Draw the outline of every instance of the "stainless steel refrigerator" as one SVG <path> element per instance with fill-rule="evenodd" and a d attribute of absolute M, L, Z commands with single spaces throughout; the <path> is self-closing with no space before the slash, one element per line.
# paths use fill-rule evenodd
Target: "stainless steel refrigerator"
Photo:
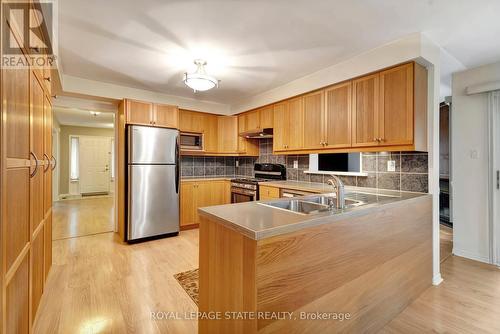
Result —
<path fill-rule="evenodd" d="M 179 134 L 177 130 L 134 125 L 127 128 L 128 155 L 127 180 L 127 241 L 132 242 L 148 238 L 177 235 L 179 231 L 179 180 L 180 176 L 179 155 Z"/>

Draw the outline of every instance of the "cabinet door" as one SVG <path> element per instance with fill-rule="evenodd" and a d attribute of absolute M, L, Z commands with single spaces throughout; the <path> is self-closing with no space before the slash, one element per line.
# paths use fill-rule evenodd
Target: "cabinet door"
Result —
<path fill-rule="evenodd" d="M 325 134 L 325 147 L 330 148 L 342 148 L 351 146 L 351 112 L 352 90 L 352 83 L 350 82 L 331 87 L 325 91 L 325 116 L 324 120 L 325 124 L 324 128 Z"/>
<path fill-rule="evenodd" d="M 273 113 L 273 107 L 272 105 L 263 108 L 259 110 L 260 114 L 260 124 L 261 128 L 265 129 L 268 128 L 273 128 L 273 118 L 274 120 Z"/>
<path fill-rule="evenodd" d="M 279 188 L 264 186 L 260 186 L 259 189 L 259 200 L 263 200 L 276 199 L 280 197 L 280 190 Z"/>
<path fill-rule="evenodd" d="M 217 129 L 218 127 L 217 116 L 208 114 L 203 116 L 203 122 L 202 131 L 204 135 L 202 140 L 204 141 L 203 145 L 205 152 L 210 153 L 210 152 L 217 153 L 218 136 Z"/>
<path fill-rule="evenodd" d="M 6 333 L 27 334 L 30 332 L 29 306 L 29 257 L 27 254 L 20 263 L 20 265 L 8 283 L 6 283 L 5 295 L 6 303 L 5 314 L 6 324 Z"/>
<path fill-rule="evenodd" d="M 42 228 L 32 241 L 30 254 L 31 268 L 30 272 L 31 276 L 31 295 L 32 293 L 31 308 L 32 312 L 31 313 L 31 323 L 33 323 L 36 315 L 43 291 L 45 277 L 44 266 L 45 263 L 44 258 L 44 232 Z"/>
<path fill-rule="evenodd" d="M 179 124 L 179 109 L 175 106 L 155 104 L 154 107 L 154 125 L 159 127 L 174 128 L 178 128 Z"/>
<path fill-rule="evenodd" d="M 235 116 L 218 116 L 218 133 L 217 137 L 218 141 L 217 149 L 218 153 L 235 153 L 238 149 L 238 118 Z"/>
<path fill-rule="evenodd" d="M 287 145 L 286 149 L 289 150 L 302 149 L 304 141 L 303 139 L 304 133 L 304 98 L 300 97 L 288 101 L 289 106 L 288 115 L 288 136 L 286 145 Z"/>
<path fill-rule="evenodd" d="M 381 145 L 406 145 L 413 144 L 413 131 L 414 127 L 413 106 L 413 63 L 386 70 L 380 73 L 380 99 L 379 136 Z"/>
<path fill-rule="evenodd" d="M 46 217 L 44 225 L 44 280 L 46 280 L 51 268 L 52 264 L 52 213 L 51 211 L 47 217 Z"/>
<path fill-rule="evenodd" d="M 44 103 L 44 154 L 43 158 L 46 164 L 46 165 L 43 171 L 44 187 L 44 218 L 51 209 L 52 205 L 52 170 L 51 166 L 52 146 L 52 108 L 51 103 L 49 97 L 45 96 Z"/>
<path fill-rule="evenodd" d="M 284 151 L 286 148 L 286 143 L 288 140 L 288 104 L 285 100 L 285 102 L 279 103 L 274 105 L 274 112 L 273 149 L 275 151 Z"/>
<path fill-rule="evenodd" d="M 352 135 L 352 146 L 358 147 L 365 146 L 377 146 L 378 142 L 377 139 L 379 135 L 378 131 L 379 121 L 379 74 L 374 74 L 353 81 L 353 99 L 352 124 L 353 128 Z"/>
<path fill-rule="evenodd" d="M 179 127 L 180 131 L 188 132 L 203 133 L 205 124 L 205 118 L 207 114 L 186 110 L 179 110 Z"/>
<path fill-rule="evenodd" d="M 244 114 L 240 114 L 237 119 L 238 125 L 238 134 L 243 132 L 245 131 L 246 123 L 246 117 Z M 247 148 L 247 140 L 243 137 L 238 135 L 238 152 L 241 153 L 245 153 Z"/>
<path fill-rule="evenodd" d="M 143 102 L 139 101 L 127 100 L 126 117 L 126 124 L 148 125 L 152 125 L 153 121 L 153 103 Z"/>
<path fill-rule="evenodd" d="M 31 148 L 33 163 L 37 160 L 38 168 L 32 170 L 34 174 L 30 181 L 30 210 L 31 232 L 32 234 L 43 220 L 45 211 L 44 208 L 44 176 L 45 160 L 43 160 L 44 148 L 44 135 L 45 131 L 44 126 L 44 96 L 43 85 L 33 73 L 31 75 L 31 85 L 30 114 L 31 120 L 30 125 Z"/>
<path fill-rule="evenodd" d="M 195 187 L 195 182 L 181 182 L 180 197 L 180 225 L 183 226 L 195 224 L 196 222 L 195 214 L 196 210 L 196 200 L 194 191 Z"/>
<path fill-rule="evenodd" d="M 256 111 L 253 111 L 246 113 L 246 130 L 254 130 L 259 129 L 261 128 L 260 121 L 260 114 L 259 110 L 254 110 Z"/>
<path fill-rule="evenodd" d="M 304 96 L 304 143 L 303 148 L 312 149 L 318 149 L 323 148 L 325 140 L 324 135 L 324 92 L 320 91 Z"/>

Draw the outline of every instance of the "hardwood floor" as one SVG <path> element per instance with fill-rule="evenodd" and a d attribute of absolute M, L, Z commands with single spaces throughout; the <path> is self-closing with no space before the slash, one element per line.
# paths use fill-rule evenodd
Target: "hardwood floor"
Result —
<path fill-rule="evenodd" d="M 500 333 L 500 270 L 494 266 L 454 256 L 450 256 L 447 260 L 442 263 L 442 274 L 444 281 L 439 286 L 431 287 L 384 328 L 380 333 L 472 333 Z"/>
<path fill-rule="evenodd" d="M 198 267 L 198 229 L 181 232 L 179 237 L 169 238 L 132 245 L 126 245 L 119 242 L 113 233 L 107 233 L 54 241 L 54 263 L 46 285 L 33 333 L 45 334 L 70 333 L 197 333 L 197 320 L 151 320 L 150 311 L 175 312 L 197 312 L 197 307 L 173 276 L 176 273 L 193 269 Z"/>
<path fill-rule="evenodd" d="M 110 196 L 100 196 L 88 198 L 72 200 L 65 200 L 54 202 L 53 209 L 53 239 L 56 240 L 95 234 L 113 231 L 115 226 L 114 221 L 114 197 Z"/>

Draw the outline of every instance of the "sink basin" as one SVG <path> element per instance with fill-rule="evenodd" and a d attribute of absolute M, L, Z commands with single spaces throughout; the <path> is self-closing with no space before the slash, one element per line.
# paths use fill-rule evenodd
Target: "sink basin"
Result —
<path fill-rule="evenodd" d="M 336 198 L 332 196 L 313 196 L 315 197 L 311 197 L 300 199 L 303 201 L 324 205 L 328 206 L 331 203 L 336 204 Z M 358 206 L 365 204 L 364 202 L 356 200 L 346 198 L 345 201 L 345 207 L 348 208 Z"/>
<path fill-rule="evenodd" d="M 260 204 L 282 209 L 285 210 L 291 211 L 296 213 L 307 214 L 315 213 L 325 211 L 329 209 L 328 205 L 324 205 L 324 204 L 301 200 L 291 199 L 292 200 L 278 201 L 274 201 L 259 203 Z"/>

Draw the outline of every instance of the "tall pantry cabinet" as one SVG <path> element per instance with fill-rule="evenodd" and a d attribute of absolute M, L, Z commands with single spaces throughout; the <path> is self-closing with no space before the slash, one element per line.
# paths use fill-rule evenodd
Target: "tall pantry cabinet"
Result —
<path fill-rule="evenodd" d="M 8 334 L 13 333 L 30 333 L 44 289 L 46 280 L 52 264 L 52 173 L 56 162 L 52 155 L 52 116 L 51 93 L 51 69 L 25 67 L 8 68 L 4 67 L 1 71 L 0 89 L 2 98 L 0 135 L 1 153 L 1 171 L 0 185 L 1 189 L 0 244 L 0 296 L 1 300 L 0 315 L 0 332 Z M 15 24 L 2 17 L 2 29 L 9 29 L 11 46 L 14 42 L 25 57 L 29 52 L 21 42 L 20 34 L 12 28 Z"/>

